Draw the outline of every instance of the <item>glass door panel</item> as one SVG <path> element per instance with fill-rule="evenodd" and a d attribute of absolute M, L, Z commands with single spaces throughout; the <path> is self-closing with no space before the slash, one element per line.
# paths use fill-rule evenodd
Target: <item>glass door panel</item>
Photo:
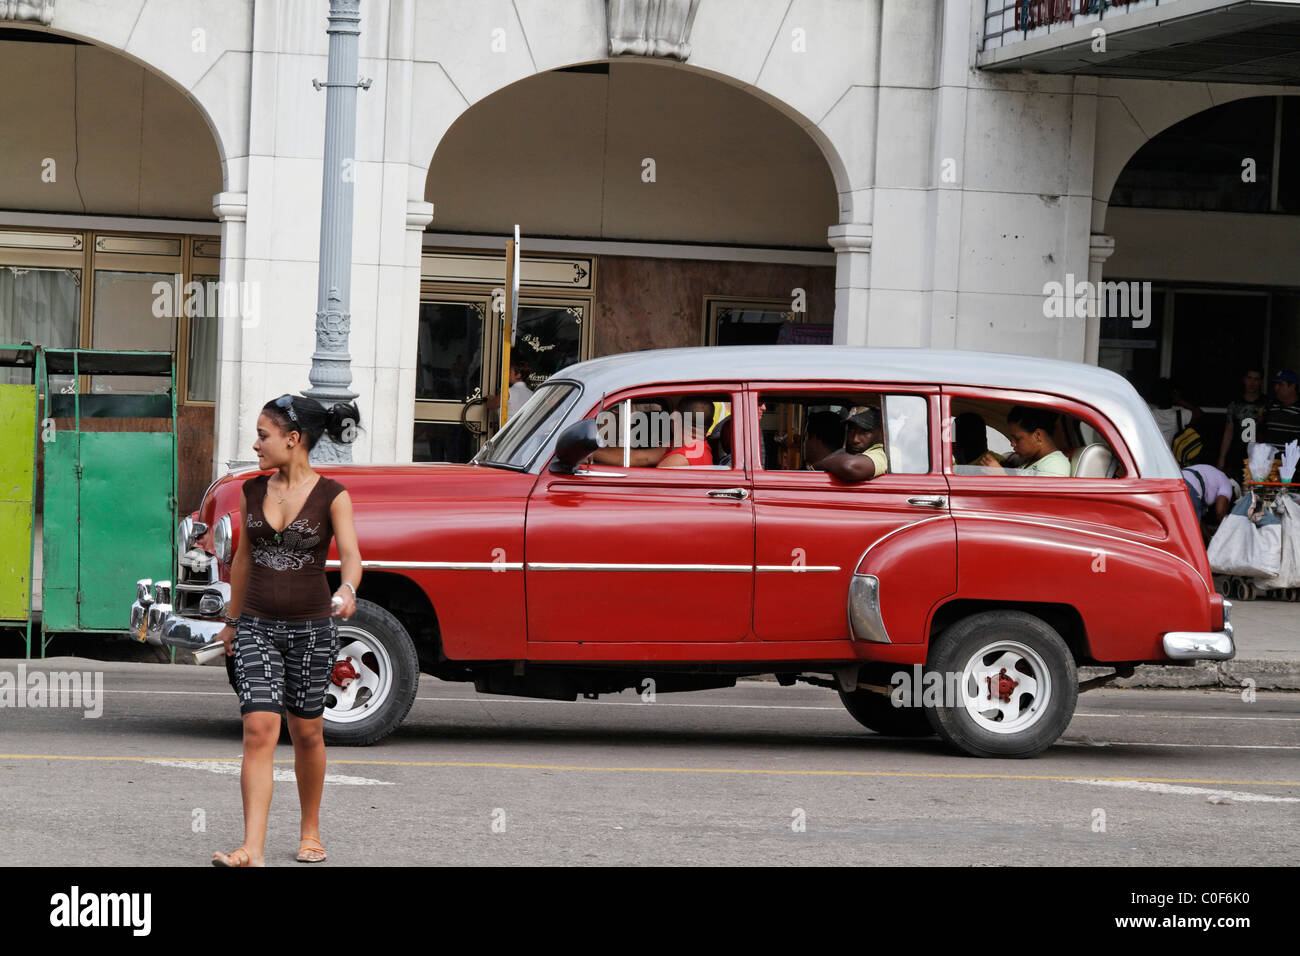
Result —
<path fill-rule="evenodd" d="M 484 318 L 486 311 L 485 302 L 463 302 L 427 301 L 421 303 L 416 379 L 416 401 L 450 401 L 462 403 L 478 397 L 483 393 Z"/>
<path fill-rule="evenodd" d="M 580 304 L 542 304 L 536 303 L 522 303 L 518 311 L 518 327 L 511 353 L 512 363 L 527 366 L 526 383 L 533 391 L 559 370 L 581 360 L 585 307 Z"/>
<path fill-rule="evenodd" d="M 483 356 L 493 354 L 493 331 L 486 319 L 488 312 L 487 296 L 441 297 L 421 301 L 416 372 L 416 400 L 412 455 L 414 461 L 467 462 L 477 451 L 488 428 L 485 399 L 495 377 L 495 366 Z"/>
<path fill-rule="evenodd" d="M 165 313 L 161 318 L 154 313 L 159 294 L 154 291 L 155 284 L 161 283 L 168 297 L 172 294 L 174 276 L 160 273 L 96 270 L 94 278 L 94 294 L 92 347 L 98 349 L 175 351 L 176 319 L 172 308 L 159 308 Z M 142 394 L 165 393 L 172 387 L 169 379 L 156 376 L 93 376 L 92 393 L 119 393 Z"/>

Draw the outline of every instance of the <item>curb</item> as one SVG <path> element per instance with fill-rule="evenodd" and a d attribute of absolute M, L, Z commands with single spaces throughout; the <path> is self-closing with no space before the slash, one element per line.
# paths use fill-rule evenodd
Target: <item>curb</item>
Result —
<path fill-rule="evenodd" d="M 1253 681 L 1257 690 L 1300 690 L 1300 661 L 1235 659 L 1221 662 L 1198 661 L 1189 666 L 1155 665 L 1138 665 L 1132 678 L 1118 678 L 1107 687 L 1123 688 L 1185 689 L 1202 687 L 1239 689 L 1248 686 L 1247 681 Z M 1081 667 L 1078 672 L 1080 680 L 1103 676 L 1112 672 L 1110 667 Z"/>

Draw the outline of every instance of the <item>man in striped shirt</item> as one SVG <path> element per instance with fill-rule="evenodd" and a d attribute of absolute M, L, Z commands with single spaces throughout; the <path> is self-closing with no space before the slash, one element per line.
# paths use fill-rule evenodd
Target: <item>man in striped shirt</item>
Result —
<path fill-rule="evenodd" d="M 1294 371 L 1284 370 L 1276 374 L 1272 381 L 1275 400 L 1266 408 L 1258 440 L 1281 447 L 1293 440 L 1300 440 L 1300 404 L 1297 404 L 1297 376 Z"/>

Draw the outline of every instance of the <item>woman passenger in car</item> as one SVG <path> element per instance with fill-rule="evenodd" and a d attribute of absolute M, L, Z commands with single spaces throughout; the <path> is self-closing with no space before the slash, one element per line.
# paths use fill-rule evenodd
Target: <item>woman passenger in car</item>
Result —
<path fill-rule="evenodd" d="M 1059 450 L 1052 436 L 1055 430 L 1057 415 L 1045 409 L 1022 406 L 1014 406 L 1008 415 L 1008 436 L 1022 466 L 1014 469 L 1006 469 L 1001 467 L 990 451 L 986 453 L 975 463 L 983 467 L 994 468 L 1007 473 L 1028 476 L 1070 477 L 1071 471 L 1069 459 Z"/>
<path fill-rule="evenodd" d="M 666 451 L 657 463 L 657 468 L 676 467 L 709 466 L 713 464 L 712 453 L 706 438 L 714 413 L 714 403 L 710 398 L 701 396 L 687 396 L 680 400 L 676 409 L 680 430 L 679 442 Z"/>

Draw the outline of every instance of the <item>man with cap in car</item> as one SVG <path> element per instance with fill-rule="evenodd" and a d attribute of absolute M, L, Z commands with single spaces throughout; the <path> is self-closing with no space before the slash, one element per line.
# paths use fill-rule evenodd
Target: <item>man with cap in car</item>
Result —
<path fill-rule="evenodd" d="M 869 406 L 852 408 L 843 421 L 846 428 L 845 447 L 816 462 L 814 467 L 847 482 L 860 482 L 888 472 L 888 460 L 883 446 L 880 414 L 878 410 Z"/>

